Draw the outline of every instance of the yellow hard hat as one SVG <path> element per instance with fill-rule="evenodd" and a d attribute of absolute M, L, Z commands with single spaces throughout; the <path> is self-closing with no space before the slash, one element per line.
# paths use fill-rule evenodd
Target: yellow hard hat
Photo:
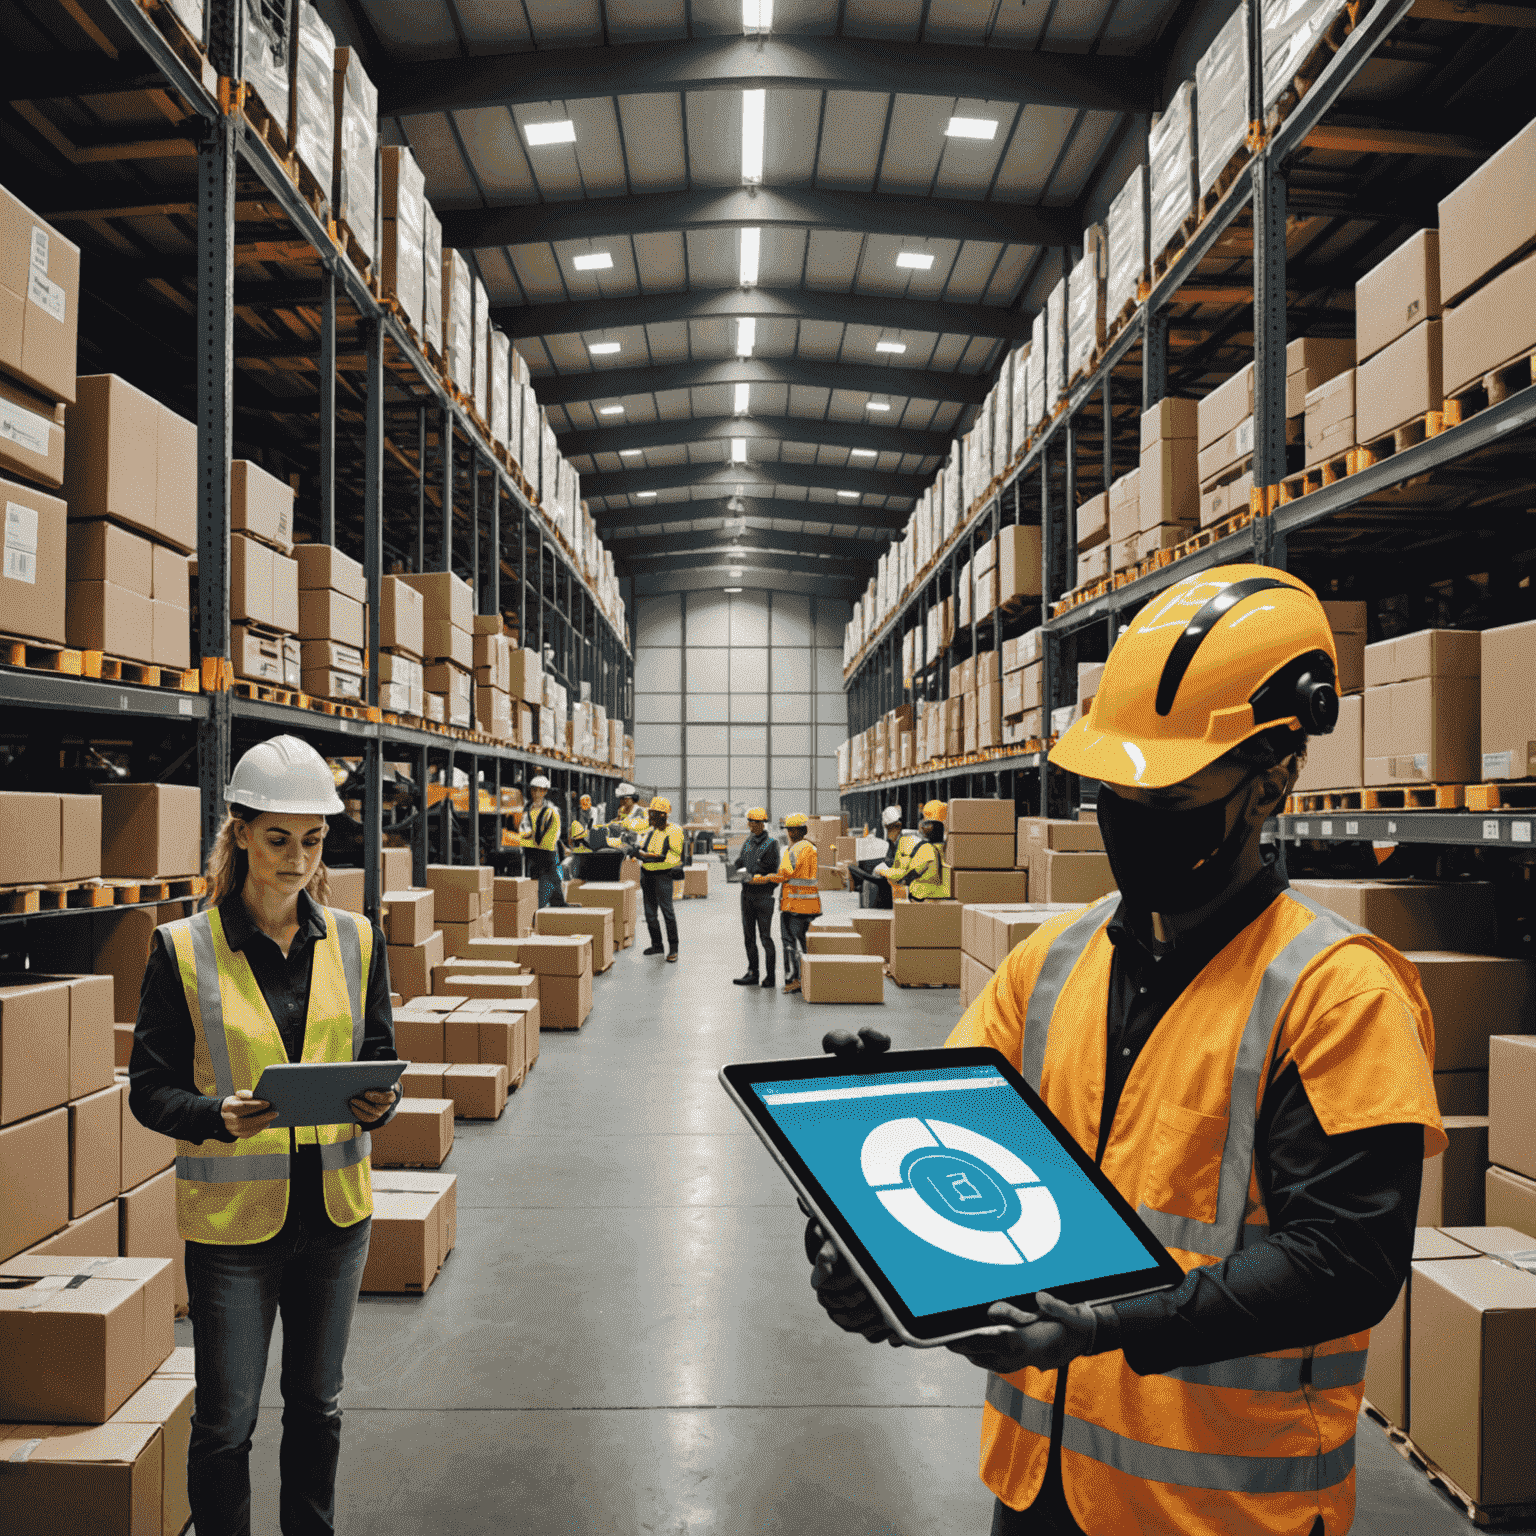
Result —
<path fill-rule="evenodd" d="M 749 809 L 746 813 L 746 818 L 750 821 L 754 821 L 766 823 L 768 819 L 768 814 L 766 809 L 761 807 L 756 807 Z"/>
<path fill-rule="evenodd" d="M 787 815 L 784 819 L 785 828 L 796 827 L 804 827 L 808 825 L 808 819 L 805 813 L 797 812 Z"/>
<path fill-rule="evenodd" d="M 590 808 L 592 804 L 590 795 L 583 794 L 580 798 L 579 804 L 583 808 Z"/>
<path fill-rule="evenodd" d="M 928 802 L 922 807 L 921 819 L 944 823 L 947 815 L 947 806 L 945 802 L 936 799 Z"/>
<path fill-rule="evenodd" d="M 1186 780 L 1250 737 L 1282 724 L 1316 735 L 1331 731 L 1338 715 L 1335 646 L 1326 614 L 1312 589 L 1293 575 L 1270 567 L 1243 564 L 1218 567 L 1184 578 L 1147 603 L 1113 645 L 1088 716 L 1075 722 L 1050 752 L 1049 761 L 1070 772 L 1114 785 L 1163 788 Z"/>
<path fill-rule="evenodd" d="M 670 801 L 663 797 L 657 796 L 650 801 L 649 810 L 655 812 L 670 813 L 672 807 Z"/>

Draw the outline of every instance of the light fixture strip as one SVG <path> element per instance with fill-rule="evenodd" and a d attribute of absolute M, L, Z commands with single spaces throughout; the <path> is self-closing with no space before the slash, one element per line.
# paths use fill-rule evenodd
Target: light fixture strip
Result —
<path fill-rule="evenodd" d="M 757 227 L 743 227 L 740 232 L 739 280 L 742 287 L 754 286 L 758 281 L 760 260 L 761 228 Z"/>
<path fill-rule="evenodd" d="M 737 355 L 744 358 L 751 356 L 755 347 L 756 319 L 751 316 L 738 317 L 736 349 Z"/>
<path fill-rule="evenodd" d="M 525 140 L 531 146 L 538 146 L 562 143 L 574 143 L 576 136 L 573 120 L 563 120 L 524 125 Z"/>
<path fill-rule="evenodd" d="M 749 382 L 743 381 L 737 383 L 734 387 L 734 412 L 739 415 L 748 413 L 750 406 L 750 393 L 751 387 Z"/>
<path fill-rule="evenodd" d="M 746 439 L 742 437 L 731 438 L 731 463 L 747 463 L 747 450 Z"/>
<path fill-rule="evenodd" d="M 763 173 L 766 102 L 766 89 L 744 90 L 742 102 L 742 181 L 753 186 L 761 182 Z"/>

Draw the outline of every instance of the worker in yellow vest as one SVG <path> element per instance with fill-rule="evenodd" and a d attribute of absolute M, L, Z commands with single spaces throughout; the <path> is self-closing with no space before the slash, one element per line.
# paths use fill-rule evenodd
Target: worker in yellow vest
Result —
<path fill-rule="evenodd" d="M 903 831 L 901 808 L 893 804 L 882 811 L 882 831 L 888 847 L 884 859 L 865 870 L 858 862 L 849 865 L 849 873 L 853 880 L 870 888 L 871 908 L 889 910 L 894 903 L 889 871 L 903 867 L 920 840 L 919 834 Z"/>
<path fill-rule="evenodd" d="M 808 819 L 804 812 L 795 812 L 785 817 L 784 824 L 790 840 L 782 855 L 778 872 L 771 874 L 753 876 L 753 883 L 777 883 L 780 887 L 780 916 L 781 946 L 784 955 L 786 983 L 783 989 L 786 994 L 801 991 L 800 960 L 811 918 L 821 913 L 816 847 L 807 837 Z"/>
<path fill-rule="evenodd" d="M 1176 1290 L 1100 1305 L 1069 1305 L 1041 1291 L 1032 1310 L 993 1306 L 995 1325 L 950 1347 L 987 1370 L 980 1473 L 997 1500 L 992 1532 L 1332 1535 L 1350 1530 L 1355 1506 L 1355 1434 L 1370 1332 L 1402 1290 L 1411 1258 L 1423 1163 L 1448 1146 L 1433 1092 L 1434 1025 L 1415 968 L 1395 949 L 1294 889 L 1261 843 L 1261 829 L 1295 784 L 1309 735 L 1332 731 L 1338 712 L 1335 648 L 1327 617 L 1311 588 L 1279 569 L 1235 564 L 1187 576 L 1150 601 L 1113 645 L 1091 710 L 1051 750 L 1052 763 L 1101 784 L 1096 814 L 1119 893 L 1047 922 L 1009 955 L 946 1042 L 1001 1049 L 1188 1274 Z M 806 1233 L 819 1297 L 836 1321 L 874 1341 L 889 1336 L 862 1288 L 813 1223 Z M 866 1049 L 849 1035 L 828 1044 L 851 1055 Z"/>
<path fill-rule="evenodd" d="M 911 844 L 904 857 L 899 854 L 896 866 L 877 868 L 877 872 L 885 873 L 893 885 L 905 885 L 910 901 L 946 900 L 951 898 L 949 871 L 942 854 L 947 813 L 946 802 L 931 799 L 922 809 L 919 827 L 920 837 Z"/>
<path fill-rule="evenodd" d="M 648 813 L 639 805 L 638 792 L 632 784 L 624 782 L 617 787 L 616 793 L 618 804 L 614 819 L 607 824 L 609 849 L 631 851 L 650 826 Z"/>
<path fill-rule="evenodd" d="M 658 915 L 665 921 L 667 943 L 666 960 L 675 963 L 678 959 L 678 933 L 674 905 L 675 883 L 683 878 L 684 836 L 682 829 L 669 822 L 671 803 L 663 797 L 654 797 L 650 803 L 647 830 L 640 840 L 638 851 L 642 872 L 641 883 L 645 917 L 651 941 L 644 955 L 662 954 L 662 930 Z"/>
<path fill-rule="evenodd" d="M 312 746 L 289 735 L 255 745 L 238 761 L 225 795 L 227 814 L 208 859 L 209 891 L 201 912 L 155 929 L 145 970 L 129 1070 L 129 1110 L 143 1126 L 175 1139 L 175 1192 L 194 1339 L 195 1402 L 185 1476 L 195 1528 L 247 1536 L 252 1526 L 249 1458 L 275 1314 L 281 1314 L 285 1339 L 306 1341 L 284 1359 L 280 1505 L 286 1529 L 330 1530 L 341 1435 L 340 1395 L 348 1336 L 371 1234 L 370 1126 L 379 1127 L 394 1115 L 395 1088 L 371 1089 L 350 1099 L 353 1123 L 274 1129 L 276 1110 L 251 1094 L 265 1067 L 294 1062 L 390 1061 L 396 1058 L 384 935 L 365 918 L 331 906 L 323 851 L 328 815 L 343 813 L 332 772 Z"/>
<path fill-rule="evenodd" d="M 560 812 L 546 801 L 550 780 L 539 773 L 529 780 L 529 797 L 518 831 L 519 846 L 523 849 L 524 871 L 538 881 L 538 908 L 566 906 L 559 869 L 559 847 L 562 826 Z"/>

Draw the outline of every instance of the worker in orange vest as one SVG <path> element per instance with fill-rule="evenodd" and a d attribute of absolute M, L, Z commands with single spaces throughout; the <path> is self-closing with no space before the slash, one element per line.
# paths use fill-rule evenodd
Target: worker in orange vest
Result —
<path fill-rule="evenodd" d="M 786 983 L 783 990 L 787 994 L 801 991 L 800 960 L 811 918 L 821 913 L 818 878 L 818 863 L 815 845 L 807 837 L 808 819 L 805 813 L 794 812 L 783 819 L 790 840 L 776 873 L 753 876 L 752 884 L 775 883 L 781 886 L 780 903 L 781 947 L 784 955 Z"/>
<path fill-rule="evenodd" d="M 1187 1273 L 1177 1289 L 1105 1304 L 1070 1305 L 1039 1291 L 1032 1312 L 996 1304 L 992 1326 L 949 1347 L 987 1370 L 980 1475 L 996 1497 L 992 1533 L 1338 1536 L 1354 1521 L 1356 1428 L 1370 1330 L 1393 1306 L 1411 1259 L 1423 1162 L 1447 1147 L 1433 1088 L 1434 1024 L 1414 967 L 1395 949 L 1294 889 L 1260 842 L 1261 827 L 1294 786 L 1309 735 L 1330 732 L 1338 716 L 1334 642 L 1322 605 L 1303 582 L 1277 569 L 1235 564 L 1186 577 L 1146 604 L 1112 647 L 1092 709 L 1051 749 L 1051 762 L 1101 784 L 1096 814 L 1119 893 L 1045 923 L 1007 957 L 946 1042 L 1002 1050 Z M 813 1221 L 806 1231 L 819 1300 L 840 1325 L 873 1341 L 892 1337 L 851 1271 Z M 856 1057 L 890 1042 L 837 1034 L 826 1047 Z"/>

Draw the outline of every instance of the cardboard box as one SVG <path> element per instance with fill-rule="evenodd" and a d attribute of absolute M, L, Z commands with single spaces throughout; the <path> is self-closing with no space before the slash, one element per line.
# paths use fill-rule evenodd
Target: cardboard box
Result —
<path fill-rule="evenodd" d="M 107 878 L 136 876 L 151 879 L 198 874 L 201 862 L 200 796 L 196 786 L 118 783 L 102 785 L 102 875 Z"/>
<path fill-rule="evenodd" d="M 236 459 L 231 462 L 231 528 L 257 538 L 287 555 L 293 552 L 293 517 L 294 493 L 290 485 L 250 461 Z"/>
<path fill-rule="evenodd" d="M 1168 439 L 1196 439 L 1199 431 L 1199 402 L 1172 396 L 1164 398 L 1142 413 L 1140 419 L 1140 448 L 1145 450 L 1158 441 Z"/>
<path fill-rule="evenodd" d="M 299 590 L 329 589 L 361 604 L 367 603 L 367 588 L 362 563 L 346 555 L 333 546 L 322 544 L 300 544 L 294 547 L 293 554 L 299 566 Z"/>
<path fill-rule="evenodd" d="M 1366 647 L 1364 655 L 1364 685 L 1370 687 L 1427 677 L 1445 677 L 1478 680 L 1481 672 L 1481 637 L 1479 632 L 1429 628 Z"/>
<path fill-rule="evenodd" d="M 1333 789 L 1355 788 L 1363 785 L 1363 734 L 1364 702 L 1362 694 L 1341 697 L 1338 720 L 1332 733 L 1309 737 L 1306 762 L 1294 786 L 1296 793 Z"/>
<path fill-rule="evenodd" d="M 1435 1024 L 1435 1066 L 1438 1071 L 1489 1070 L 1489 1040 L 1491 1036 L 1536 1031 L 1536 964 L 1522 959 L 1432 951 L 1409 951 L 1405 956 L 1417 969 Z"/>
<path fill-rule="evenodd" d="M 1077 547 L 1080 554 L 1106 542 L 1109 538 L 1108 493 L 1102 492 L 1078 505 L 1076 522 Z"/>
<path fill-rule="evenodd" d="M 1417 1226 L 1458 1226 L 1481 1225 L 1484 1218 L 1484 1174 L 1489 1163 L 1488 1150 L 1489 1120 L 1488 1116 L 1441 1116 L 1449 1144 L 1446 1151 L 1424 1162 Z"/>
<path fill-rule="evenodd" d="M 898 902 L 892 910 L 892 946 L 894 950 L 921 948 L 960 949 L 962 910 L 958 900 L 913 902 Z"/>
<path fill-rule="evenodd" d="M 518 960 L 528 971 L 538 976 L 590 976 L 593 969 L 593 941 L 590 932 L 553 933 L 537 932 L 532 937 L 518 941 Z"/>
<path fill-rule="evenodd" d="M 1200 450 L 1197 459 L 1197 473 L 1199 482 L 1203 484 L 1234 469 L 1251 456 L 1254 450 L 1254 418 L 1250 415 L 1221 437 Z"/>
<path fill-rule="evenodd" d="M 1480 739 L 1482 780 L 1536 776 L 1536 697 L 1528 682 L 1536 668 L 1536 620 L 1484 630 L 1481 634 L 1480 661 Z"/>
<path fill-rule="evenodd" d="M 363 605 L 334 590 L 321 588 L 298 591 L 298 633 L 305 640 L 329 640 L 360 649 L 365 642 Z"/>
<path fill-rule="evenodd" d="M 1358 361 L 1364 362 L 1422 322 L 1440 315 L 1439 254 L 1439 233 L 1435 228 L 1418 231 L 1355 283 L 1356 348 Z"/>
<path fill-rule="evenodd" d="M 865 953 L 863 938 L 855 931 L 841 932 L 809 932 L 806 938 L 805 953 L 817 955 L 861 955 Z"/>
<path fill-rule="evenodd" d="M 1357 440 L 1364 446 L 1442 406 L 1442 322 L 1436 318 L 1421 322 L 1355 369 Z"/>
<path fill-rule="evenodd" d="M 505 1063 L 456 1064 L 444 1072 L 444 1095 L 454 1100 L 456 1117 L 491 1120 L 497 1119 L 504 1108 L 508 1094 L 508 1069 Z"/>
<path fill-rule="evenodd" d="M 61 1107 L 0 1127 L 0 1255 L 9 1257 L 62 1229 L 69 1220 L 68 1112 Z"/>
<path fill-rule="evenodd" d="M 114 979 L 114 1016 L 119 1019 L 136 1017 L 149 944 L 155 927 L 186 915 L 186 903 L 167 903 L 152 909 L 141 908 L 97 913 L 91 919 L 92 969 L 99 974 L 111 974 Z"/>
<path fill-rule="evenodd" d="M 79 248 L 10 193 L 0 187 L 0 368 L 46 398 L 70 403 L 76 399 L 77 338 L 79 305 Z"/>
<path fill-rule="evenodd" d="M 956 903 L 1019 903 L 1028 900 L 1028 871 L 1020 869 L 1002 870 L 961 870 L 951 870 L 951 892 Z"/>
<path fill-rule="evenodd" d="M 124 1255 L 144 1259 L 165 1259 L 171 1263 L 174 1305 L 185 1308 L 189 1301 L 184 1268 L 184 1243 L 177 1228 L 175 1181 L 174 1169 L 166 1168 L 123 1192 L 119 1198 L 120 1250 Z M 131 1118 L 125 1103 L 124 1114 Z"/>
<path fill-rule="evenodd" d="M 583 907 L 572 909 L 546 908 L 538 911 L 535 920 L 535 932 L 542 935 L 586 935 L 591 938 L 593 951 L 592 968 L 597 974 L 606 971 L 612 963 L 614 952 L 614 931 L 615 913 L 609 908 Z"/>
<path fill-rule="evenodd" d="M 1532 209 L 1529 188 L 1536 183 L 1536 124 L 1533 120 L 1439 203 L 1440 286 L 1443 303 L 1453 304 L 1507 260 L 1527 249 L 1536 239 L 1536 209 Z"/>
<path fill-rule="evenodd" d="M 905 948 L 898 945 L 893 949 L 890 967 L 892 978 L 901 986 L 959 987 L 961 952 L 958 946 L 949 948 Z M 903 909 L 899 903 L 895 910 L 899 912 Z"/>
<path fill-rule="evenodd" d="M 948 835 L 1012 833 L 1014 829 L 1014 810 L 1012 801 L 993 798 L 952 799 L 948 806 L 946 826 Z"/>
<path fill-rule="evenodd" d="M 1030 857 L 1028 889 L 1036 902 L 1083 904 L 1092 902 L 1116 889 L 1107 854 L 1095 852 L 1067 852 L 1044 848 L 1033 848 Z"/>
<path fill-rule="evenodd" d="M 1364 695 L 1363 736 L 1363 782 L 1369 786 L 1407 782 L 1442 783 L 1475 781 L 1479 776 L 1481 757 L 1479 733 L 1480 709 L 1476 686 L 1469 688 L 1464 679 L 1436 677 L 1367 688 Z"/>
<path fill-rule="evenodd" d="M 3 555 L 0 566 L 0 627 L 8 634 L 61 645 L 66 641 L 67 576 L 66 503 L 31 487 L 0 480 L 0 527 L 3 531 Z"/>
<path fill-rule="evenodd" d="M 1094 822 L 1019 816 L 1016 820 L 1016 861 L 1020 867 L 1026 866 L 1035 848 L 1047 848 L 1062 852 L 1103 852 L 1102 834 Z"/>
<path fill-rule="evenodd" d="M 449 572 L 436 571 L 424 573 L 407 573 L 396 578 L 422 595 L 424 622 L 445 621 L 472 635 L 474 617 L 472 592 L 467 582 Z"/>
<path fill-rule="evenodd" d="M 981 995 L 994 973 L 971 955 L 962 950 L 960 975 L 961 1007 L 968 1008 Z"/>
<path fill-rule="evenodd" d="M 589 969 L 578 975 L 547 973 L 539 976 L 540 1029 L 571 1030 L 580 1028 L 590 1014 L 592 1006 L 592 977 Z"/>
<path fill-rule="evenodd" d="M 1507 1034 L 1493 1035 L 1489 1041 L 1489 1161 L 1528 1178 L 1536 1178 L 1536 1123 L 1529 1110 L 1536 1097 L 1536 1036 Z"/>
<path fill-rule="evenodd" d="M 1337 661 L 1337 688 L 1343 696 L 1357 693 L 1364 687 L 1364 653 L 1367 629 L 1367 605 L 1360 601 L 1324 601 L 1322 605 L 1334 638 Z"/>
<path fill-rule="evenodd" d="M 850 919 L 855 933 L 859 936 L 864 953 L 879 956 L 889 964 L 892 952 L 892 932 L 894 920 L 894 909 L 888 910 L 862 910 L 854 912 Z"/>
<path fill-rule="evenodd" d="M 386 576 L 382 578 L 379 622 L 380 648 L 402 652 L 418 660 L 422 659 L 425 616 L 425 602 L 421 593 L 401 576 Z"/>
<path fill-rule="evenodd" d="M 996 543 L 996 561 L 997 577 L 995 600 L 1004 603 L 1016 596 L 1036 596 L 1040 595 L 1042 574 L 1041 529 L 1039 525 L 1016 524 L 1003 527 L 999 532 Z"/>
<path fill-rule="evenodd" d="M 1173 524 L 1194 525 L 1199 519 L 1198 456 L 1190 439 L 1161 439 L 1141 452 L 1137 522 L 1138 530 Z"/>
<path fill-rule="evenodd" d="M 151 663 L 154 646 L 154 606 L 152 600 L 107 581 L 69 581 L 66 588 L 65 639 L 73 647 L 99 651 L 122 659 Z"/>
<path fill-rule="evenodd" d="M 1254 414 L 1254 365 L 1250 363 L 1198 402 L 1196 440 L 1199 448 L 1203 449 L 1224 436 Z"/>
<path fill-rule="evenodd" d="M 120 587 L 148 598 L 153 595 L 154 553 L 158 546 L 129 530 L 103 520 L 68 523 L 66 539 L 66 572 L 70 581 L 112 581 Z M 12 488 L 4 487 L 9 496 Z"/>
<path fill-rule="evenodd" d="M 174 670 L 186 670 L 190 664 L 190 615 L 188 609 L 156 599 L 152 601 L 152 636 L 150 660 L 155 665 Z"/>
<path fill-rule="evenodd" d="M 1416 1445 L 1472 1499 L 1485 1506 L 1536 1500 L 1536 1459 L 1530 1455 L 1529 1417 L 1525 1410 L 1530 1381 L 1536 1377 L 1536 1276 L 1482 1254 L 1472 1258 L 1417 1263 L 1414 1267 L 1409 1382 L 1412 1433 Z"/>
<path fill-rule="evenodd" d="M 1309 393 L 1304 400 L 1304 464 L 1310 468 L 1329 459 L 1340 457 L 1356 444 L 1356 371 L 1348 368 Z"/>
<path fill-rule="evenodd" d="M 1485 1220 L 1491 1225 L 1508 1227 L 1536 1239 L 1536 1181 L 1504 1168 L 1490 1166 L 1485 1173 Z"/>
<path fill-rule="evenodd" d="M 1301 879 L 1291 881 L 1292 889 L 1317 901 L 1400 950 L 1451 950 L 1476 954 L 1485 949 L 1496 928 L 1492 884 L 1478 881 L 1437 882 L 1413 880 L 1386 881 Z"/>
<path fill-rule="evenodd" d="M 952 833 L 946 838 L 944 850 L 946 863 L 953 869 L 1013 869 L 1015 865 L 1015 837 L 1010 831 L 999 833 Z M 1008 812 L 1011 821 L 1013 808 L 1011 803 L 1003 803 L 1002 808 Z"/>
<path fill-rule="evenodd" d="M 425 943 L 430 937 L 434 927 L 435 893 L 429 889 L 424 891 L 412 890 L 385 891 L 381 899 L 387 909 L 383 925 L 389 946 L 415 946 Z"/>
<path fill-rule="evenodd" d="M 1102 543 L 1096 547 L 1078 555 L 1076 566 L 1076 585 L 1081 586 L 1106 578 L 1110 573 L 1110 562 L 1111 544 Z"/>
<path fill-rule="evenodd" d="M 1286 354 L 1286 418 L 1294 418 L 1305 413 L 1305 397 L 1345 371 L 1352 370 L 1356 360 L 1356 345 L 1352 338 L 1298 338 L 1288 344 Z"/>
<path fill-rule="evenodd" d="M 452 1099 L 402 1098 L 392 1118 L 385 1124 L 370 1131 L 372 1167 L 440 1167 L 452 1148 L 454 1136 L 454 1108 Z"/>
<path fill-rule="evenodd" d="M 68 981 L 34 981 L 29 972 L 13 972 L 0 977 L 0 1125 L 8 1125 L 63 1105 L 68 1100 L 70 1083 L 69 1050 L 70 991 Z"/>
<path fill-rule="evenodd" d="M 415 1295 L 424 1294 L 438 1274 L 446 1254 L 442 1239 L 445 1197 L 440 1191 L 387 1188 L 384 1180 L 375 1177 L 373 1220 L 367 1259 L 359 1287 L 362 1292 Z M 412 1178 L 442 1178 L 450 1176 L 414 1173 Z M 385 1178 L 401 1177 L 393 1173 Z"/>
<path fill-rule="evenodd" d="M 55 882 L 61 879 L 62 847 L 62 827 L 58 796 L 22 791 L 0 791 L 0 885 Z"/>
<path fill-rule="evenodd" d="M 809 952 L 800 959 L 801 994 L 807 1003 L 884 1003 L 884 961 L 880 956 Z"/>
<path fill-rule="evenodd" d="M 1444 383 L 1446 395 L 1457 393 L 1483 376 L 1529 352 L 1536 344 L 1536 255 L 1528 256 L 1444 313 L 1442 332 Z"/>
<path fill-rule="evenodd" d="M 390 978 L 395 989 L 408 998 L 429 994 L 432 968 L 444 959 L 445 945 L 443 931 L 439 928 L 434 930 L 426 941 L 410 946 L 388 945 L 388 962 Z"/>

